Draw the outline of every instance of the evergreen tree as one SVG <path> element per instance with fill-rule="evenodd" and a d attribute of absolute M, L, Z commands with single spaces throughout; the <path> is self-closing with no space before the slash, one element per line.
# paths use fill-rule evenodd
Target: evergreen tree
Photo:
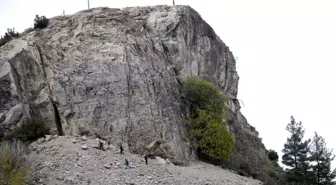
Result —
<path fill-rule="evenodd" d="M 315 136 L 314 136 L 312 144 L 310 145 L 311 151 L 310 150 L 311 155 L 311 159 L 314 176 L 313 175 L 313 180 L 314 184 L 319 185 L 327 185 L 336 184 L 331 181 L 336 177 L 335 171 L 336 173 L 335 169 L 333 172 L 331 169 L 331 163 L 335 157 L 332 152 L 332 150 L 330 150 L 326 147 L 326 143 L 324 137 L 320 136 L 315 132 Z"/>
<path fill-rule="evenodd" d="M 284 145 L 282 160 L 283 164 L 289 167 L 287 170 L 287 182 L 297 184 L 308 184 L 311 175 L 309 162 L 308 158 L 309 146 L 310 140 L 303 141 L 304 134 L 305 132 L 301 122 L 296 122 L 293 116 L 291 116 L 291 121 L 287 125 L 286 129 L 291 135 L 287 140 L 287 141 Z"/>

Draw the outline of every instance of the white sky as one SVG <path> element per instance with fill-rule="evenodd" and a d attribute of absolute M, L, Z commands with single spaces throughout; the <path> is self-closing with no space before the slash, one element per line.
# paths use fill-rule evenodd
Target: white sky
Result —
<path fill-rule="evenodd" d="M 336 102 L 336 92 L 335 85 L 336 73 L 332 73 L 336 70 L 336 0 L 330 0 L 215 0 L 175 0 L 177 4 L 189 5 L 198 11 L 205 20 L 209 23 L 238 59 L 237 64 L 237 69 L 240 76 L 239 91 L 238 97 L 243 100 L 242 111 L 251 125 L 255 126 L 268 149 L 272 148 L 280 153 L 288 135 L 285 128 L 292 114 L 298 120 L 302 121 L 306 129 L 306 137 L 312 137 L 315 130 L 326 139 L 327 145 L 336 151 L 336 140 L 335 121 L 333 113 Z M 32 25 L 35 14 L 43 15 L 50 17 L 61 15 L 64 9 L 66 14 L 71 14 L 87 8 L 87 0 L 0 0 L 0 31 L 1 35 L 9 28 L 15 27 L 20 32 Z M 91 7 L 105 6 L 119 8 L 130 6 L 136 6 L 166 4 L 172 5 L 172 0 L 124 0 L 120 1 L 104 0 L 91 0 Z"/>

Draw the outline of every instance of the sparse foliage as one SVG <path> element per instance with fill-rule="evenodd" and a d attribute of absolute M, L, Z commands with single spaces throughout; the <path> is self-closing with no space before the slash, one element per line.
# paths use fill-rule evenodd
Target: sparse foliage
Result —
<path fill-rule="evenodd" d="M 34 29 L 42 29 L 48 26 L 49 22 L 49 19 L 44 16 L 41 16 L 41 17 L 37 15 L 36 16 L 34 20 Z"/>
<path fill-rule="evenodd" d="M 26 155 L 28 151 L 27 146 L 22 143 L 22 142 L 16 140 L 11 142 L 9 141 L 2 141 L 0 144 L 0 185 L 24 185 L 28 184 L 28 180 L 29 164 L 25 158 L 25 154 Z"/>
<path fill-rule="evenodd" d="M 18 139 L 24 142 L 31 142 L 36 140 L 39 138 L 43 137 L 48 134 L 49 134 L 49 129 L 45 124 L 45 123 L 38 119 L 27 119 L 21 126 L 14 129 L 6 138 L 8 140 L 13 140 Z"/>
<path fill-rule="evenodd" d="M 7 30 L 7 31 L 4 36 L 1 36 L 0 41 L 0 47 L 8 42 L 14 38 L 16 38 L 20 36 L 21 35 L 17 32 L 15 32 L 15 28 L 10 29 L 9 27 Z"/>

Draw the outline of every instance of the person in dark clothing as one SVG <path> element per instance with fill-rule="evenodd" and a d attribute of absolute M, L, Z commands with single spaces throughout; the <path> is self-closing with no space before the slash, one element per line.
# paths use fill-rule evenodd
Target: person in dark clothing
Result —
<path fill-rule="evenodd" d="M 125 161 L 125 169 L 126 169 L 130 168 L 129 163 L 129 162 L 126 158 Z"/>
<path fill-rule="evenodd" d="M 125 153 L 123 152 L 124 150 L 121 144 L 120 146 L 119 144 L 120 152 L 121 155 Z"/>
<path fill-rule="evenodd" d="M 144 156 L 146 164 L 147 166 L 148 164 L 148 159 L 147 155 Z"/>
<path fill-rule="evenodd" d="M 103 147 L 104 144 L 103 143 L 99 138 L 99 149 L 103 151 L 105 151 L 104 146 Z"/>

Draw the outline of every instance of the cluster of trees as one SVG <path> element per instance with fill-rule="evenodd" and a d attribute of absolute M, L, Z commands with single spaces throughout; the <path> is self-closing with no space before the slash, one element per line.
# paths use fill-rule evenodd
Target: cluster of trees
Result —
<path fill-rule="evenodd" d="M 290 132 L 290 136 L 287 140 L 282 151 L 283 153 L 282 159 L 282 163 L 286 166 L 285 173 L 285 179 L 288 184 L 303 185 L 335 185 L 336 183 L 333 181 L 336 176 L 336 170 L 331 168 L 331 163 L 335 157 L 332 150 L 328 149 L 324 138 L 316 133 L 312 139 L 305 140 L 304 137 L 305 131 L 303 127 L 302 122 L 296 122 L 292 115 L 291 119 L 286 128 L 287 131 Z M 278 154 L 273 150 L 269 152 L 268 158 L 274 161 L 278 161 Z"/>
<path fill-rule="evenodd" d="M 20 34 L 17 32 L 15 32 L 15 28 L 10 29 L 8 28 L 6 33 L 5 34 L 5 35 L 0 37 L 0 47 L 8 42 L 14 38 L 20 37 Z M 42 29 L 48 26 L 49 22 L 49 19 L 44 16 L 39 17 L 41 16 L 36 15 L 35 19 L 34 20 L 34 29 L 38 29 Z M 28 29 L 26 30 L 32 31 L 33 29 Z"/>
<path fill-rule="evenodd" d="M 190 112 L 190 116 L 186 120 L 186 126 L 187 136 L 189 137 L 193 147 L 200 153 L 218 159 L 228 159 L 233 150 L 233 139 L 231 133 L 227 130 L 226 125 L 223 121 L 225 117 L 225 97 L 214 85 L 209 82 L 193 77 L 188 77 L 184 82 L 182 88 L 182 93 Z"/>

